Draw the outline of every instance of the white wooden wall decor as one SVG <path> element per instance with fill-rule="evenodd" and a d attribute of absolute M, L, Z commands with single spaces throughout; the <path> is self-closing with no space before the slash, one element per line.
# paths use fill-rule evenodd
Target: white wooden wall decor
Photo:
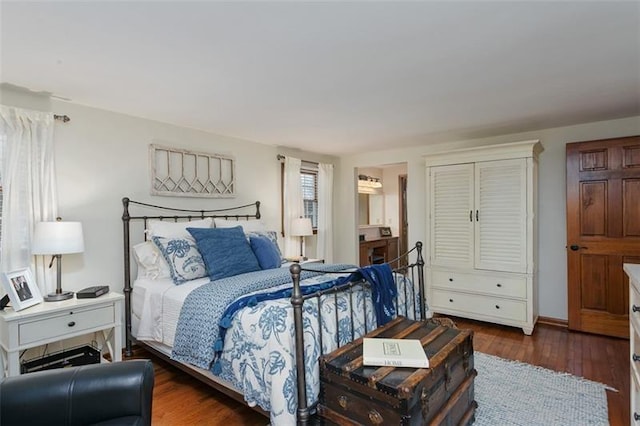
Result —
<path fill-rule="evenodd" d="M 236 196 L 235 169 L 235 157 L 227 155 L 196 152 L 151 144 L 149 150 L 151 177 L 151 195 L 197 197 L 230 198 Z"/>

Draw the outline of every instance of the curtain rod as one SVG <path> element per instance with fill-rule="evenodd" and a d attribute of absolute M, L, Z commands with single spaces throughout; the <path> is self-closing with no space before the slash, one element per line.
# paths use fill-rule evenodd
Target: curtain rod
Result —
<path fill-rule="evenodd" d="M 70 121 L 71 120 L 69 116 L 65 115 L 60 115 L 54 114 L 54 120 L 58 120 L 64 122 L 62 123 L 66 123 Z"/>
<path fill-rule="evenodd" d="M 318 166 L 319 164 L 318 162 L 310 161 L 302 159 L 301 160 L 302 163 L 306 163 L 314 166 Z M 286 157 L 286 156 L 279 154 L 277 154 L 277 160 L 279 161 L 283 161 Z"/>

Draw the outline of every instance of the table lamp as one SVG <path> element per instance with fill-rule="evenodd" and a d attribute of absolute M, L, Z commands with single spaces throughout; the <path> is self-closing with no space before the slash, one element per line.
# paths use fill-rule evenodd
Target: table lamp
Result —
<path fill-rule="evenodd" d="M 59 301 L 69 299 L 73 297 L 74 293 L 70 291 L 63 291 L 61 287 L 61 260 L 62 254 L 80 253 L 84 251 L 83 232 L 81 222 L 64 222 L 59 219 L 53 222 L 40 222 L 36 224 L 32 245 L 32 254 L 37 255 L 53 255 L 48 268 L 52 267 L 54 259 L 57 260 L 57 277 L 55 293 L 51 293 L 44 297 L 44 301 Z"/>
<path fill-rule="evenodd" d="M 300 260 L 306 260 L 303 249 L 304 247 L 304 237 L 307 236 L 313 235 L 313 230 L 311 220 L 310 218 L 302 218 L 302 217 L 293 220 L 291 224 L 291 236 L 300 236 Z"/>

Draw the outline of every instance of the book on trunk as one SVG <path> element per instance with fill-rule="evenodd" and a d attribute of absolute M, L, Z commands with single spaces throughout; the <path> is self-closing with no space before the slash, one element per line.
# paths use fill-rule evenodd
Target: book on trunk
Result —
<path fill-rule="evenodd" d="M 423 368 L 429 368 L 429 362 L 420 340 L 416 339 L 369 338 L 363 338 L 363 366 L 387 366 L 400 367 Z"/>

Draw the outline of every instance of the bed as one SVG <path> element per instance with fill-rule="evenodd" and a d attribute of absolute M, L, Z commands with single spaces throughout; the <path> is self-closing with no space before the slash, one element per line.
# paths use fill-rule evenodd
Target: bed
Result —
<path fill-rule="evenodd" d="M 125 356 L 131 356 L 134 342 L 211 386 L 269 416 L 272 425 L 307 424 L 315 409 L 319 387 L 318 357 L 348 344 L 381 325 L 381 321 L 400 315 L 413 319 L 426 319 L 424 296 L 422 246 L 419 242 L 397 263 L 404 266 L 394 271 L 387 264 L 364 268 L 346 264 L 287 264 L 278 259 L 278 265 L 263 269 L 260 244 L 278 245 L 274 231 L 260 229 L 260 202 L 232 208 L 213 210 L 189 210 L 147 204 L 123 198 L 125 329 L 126 337 Z M 261 267 L 230 275 L 218 274 L 223 257 L 234 251 L 224 246 L 232 233 L 237 241 L 239 232 L 254 253 Z M 244 270 L 249 262 L 232 261 L 224 267 Z M 193 261 L 194 249 L 202 258 L 205 265 Z M 177 262 L 171 259 L 178 252 L 185 255 Z M 158 259 L 165 261 L 164 270 L 159 265 Z M 210 236 L 218 236 L 213 245 Z"/>

